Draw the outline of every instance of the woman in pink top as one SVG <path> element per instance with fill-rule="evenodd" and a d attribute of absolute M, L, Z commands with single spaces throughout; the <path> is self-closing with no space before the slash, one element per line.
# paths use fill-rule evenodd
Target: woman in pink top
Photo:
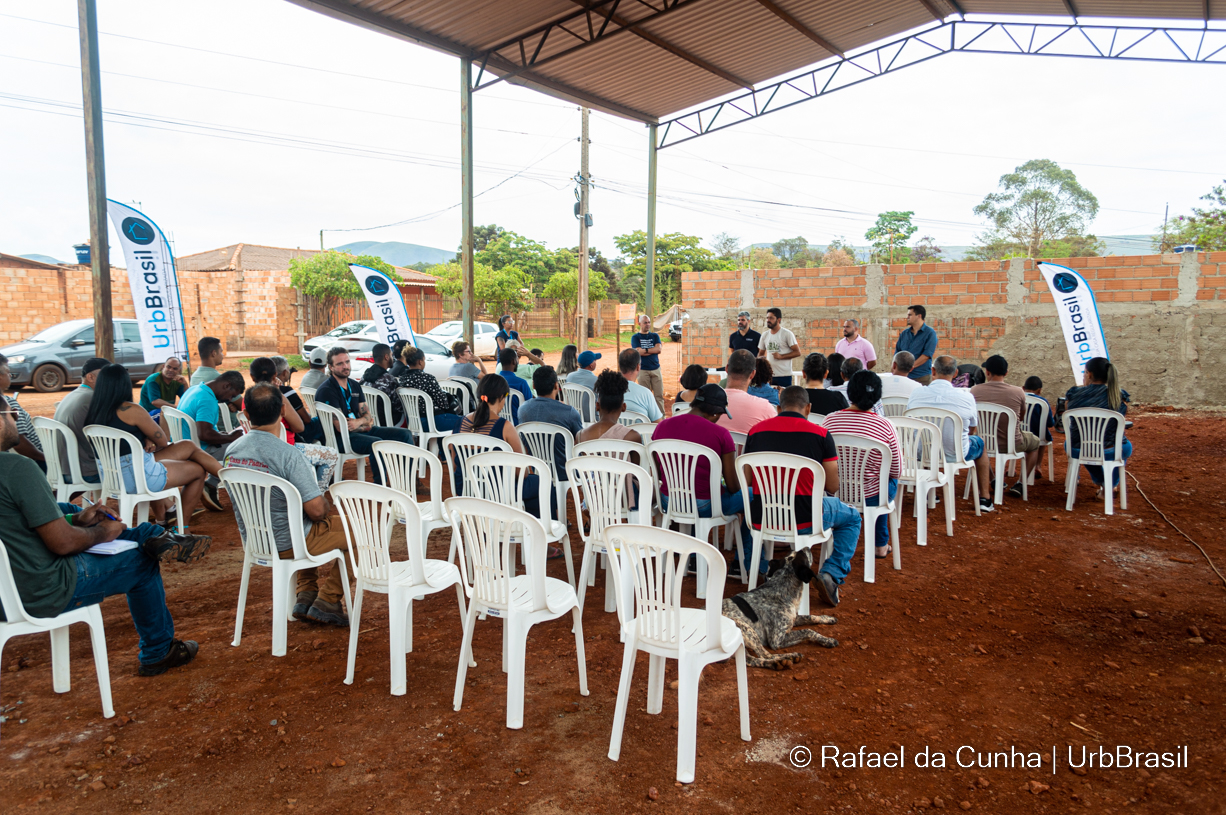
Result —
<path fill-rule="evenodd" d="M 850 407 L 828 415 L 824 424 L 829 432 L 863 436 L 886 444 L 890 448 L 891 458 L 888 486 L 889 493 L 888 500 L 894 500 L 901 471 L 901 449 L 894 427 L 889 421 L 873 412 L 873 406 L 881 399 L 882 385 L 880 377 L 871 371 L 858 371 L 849 381 L 847 391 Z M 875 452 L 870 454 L 864 478 L 865 503 L 876 507 L 880 502 L 879 487 L 881 455 Z M 890 553 L 888 515 L 878 516 L 875 531 L 876 558 L 886 558 Z"/>
<path fill-rule="evenodd" d="M 641 444 L 642 440 L 639 433 L 628 426 L 621 425 L 618 420 L 626 408 L 624 400 L 628 387 L 627 380 L 616 370 L 605 370 L 597 378 L 594 389 L 596 395 L 599 414 L 598 421 L 581 431 L 575 441 L 582 442 L 602 439 L 625 440 Z"/>

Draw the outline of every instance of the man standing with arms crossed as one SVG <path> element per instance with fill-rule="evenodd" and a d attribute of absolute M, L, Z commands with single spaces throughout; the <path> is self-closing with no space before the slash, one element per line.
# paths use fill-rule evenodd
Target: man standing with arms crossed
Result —
<path fill-rule="evenodd" d="M 781 310 L 775 306 L 767 310 L 767 324 L 768 332 L 763 336 L 759 354 L 771 364 L 774 375 L 771 383 L 777 387 L 790 387 L 793 382 L 791 359 L 799 357 L 800 353 L 794 333 L 781 326 Z"/>
<path fill-rule="evenodd" d="M 932 383 L 932 362 L 938 343 L 936 332 L 926 324 L 926 311 L 923 305 L 916 304 L 908 308 L 906 320 L 908 325 L 900 334 L 896 344 L 896 352 L 906 351 L 914 356 L 913 368 L 907 376 L 925 386 Z"/>
<path fill-rule="evenodd" d="M 843 325 L 844 337 L 836 343 L 835 353 L 843 355 L 845 359 L 855 358 L 860 360 L 865 370 L 870 370 L 874 368 L 877 360 L 875 350 L 872 344 L 860 335 L 860 322 L 856 319 L 847 319 Z"/>
<path fill-rule="evenodd" d="M 662 351 L 662 345 L 659 335 L 651 330 L 650 316 L 643 314 L 639 316 L 639 332 L 633 335 L 630 342 L 630 347 L 636 350 L 641 357 L 637 383 L 650 390 L 662 414 L 664 410 L 663 386 L 659 356 Z"/>
<path fill-rule="evenodd" d="M 761 334 L 751 329 L 751 316 L 749 311 L 741 311 L 737 317 L 737 330 L 730 335 L 728 346 L 730 352 L 738 350 L 747 350 L 755 358 L 759 357 Z"/>

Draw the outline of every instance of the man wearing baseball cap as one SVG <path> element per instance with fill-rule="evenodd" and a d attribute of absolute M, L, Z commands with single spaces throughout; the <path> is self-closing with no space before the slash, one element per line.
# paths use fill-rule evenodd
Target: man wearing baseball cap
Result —
<path fill-rule="evenodd" d="M 92 448 L 84 434 L 85 420 L 91 404 L 98 372 L 111 362 L 105 358 L 95 357 L 86 361 L 82 367 L 82 381 L 80 386 L 61 401 L 55 410 L 54 419 L 68 426 L 76 437 L 80 471 L 83 478 L 91 483 L 101 483 L 95 459 L 92 454 Z M 67 457 L 66 445 L 60 451 L 62 473 L 71 473 Z"/>
<path fill-rule="evenodd" d="M 567 384 L 580 385 L 594 390 L 596 379 L 596 363 L 602 358 L 601 354 L 590 351 L 585 351 L 578 355 L 579 369 L 569 375 L 566 380 Z"/>
<path fill-rule="evenodd" d="M 299 384 L 299 389 L 313 394 L 328 378 L 326 369 L 328 348 L 321 346 L 315 349 L 310 353 L 309 362 L 310 369 L 304 375 Z"/>
<path fill-rule="evenodd" d="M 737 317 L 737 330 L 730 335 L 728 346 L 731 352 L 743 349 L 749 351 L 754 358 L 758 357 L 761 334 L 751 329 L 751 316 L 749 311 L 741 311 Z"/>

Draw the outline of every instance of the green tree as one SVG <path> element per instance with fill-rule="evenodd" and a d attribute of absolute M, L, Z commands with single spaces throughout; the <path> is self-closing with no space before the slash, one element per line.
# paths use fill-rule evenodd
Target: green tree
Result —
<path fill-rule="evenodd" d="M 1216 204 L 1206 209 L 1194 207 L 1190 216 L 1180 215 L 1167 224 L 1165 242 L 1160 235 L 1154 237 L 1154 247 L 1161 252 L 1168 252 L 1177 246 L 1191 244 L 1206 252 L 1226 251 L 1226 187 L 1218 185 L 1200 199 Z"/>
<path fill-rule="evenodd" d="M 488 225 L 474 226 L 474 253 L 482 251 L 488 244 L 506 232 L 504 228 L 494 224 Z M 461 262 L 463 249 L 462 244 L 457 247 L 456 262 Z"/>
<path fill-rule="evenodd" d="M 855 248 L 848 244 L 843 236 L 839 236 L 832 239 L 827 246 L 821 261 L 822 266 L 835 267 L 841 267 L 857 265 Z"/>
<path fill-rule="evenodd" d="M 517 314 L 530 308 L 532 304 L 532 284 L 529 276 L 517 267 L 510 265 L 495 269 L 483 263 L 474 263 L 474 304 L 477 310 L 489 315 Z M 459 298 L 462 294 L 462 271 L 459 263 L 451 262 L 431 267 L 428 273 L 437 277 L 436 289 L 444 298 Z"/>
<path fill-rule="evenodd" d="M 680 300 L 680 282 L 682 273 L 692 271 L 706 271 L 735 268 L 735 262 L 717 258 L 714 252 L 700 246 L 701 238 L 678 233 L 670 233 L 656 236 L 654 292 L 654 313 L 660 313 Z M 626 265 L 619 287 L 625 292 L 633 292 L 639 308 L 646 308 L 645 285 L 647 241 L 646 231 L 636 230 L 628 234 L 616 236 L 614 241 Z"/>
<path fill-rule="evenodd" d="M 782 239 L 775 243 L 771 247 L 772 251 L 780 260 L 784 265 L 791 265 L 795 258 L 802 252 L 807 252 L 808 248 L 808 240 L 802 236 L 795 237 L 797 238 Z"/>
<path fill-rule="evenodd" d="M 360 299 L 365 297 L 348 264 L 358 264 L 382 271 L 398 283 L 403 280 L 392 265 L 377 257 L 368 255 L 354 256 L 347 253 L 330 250 L 305 258 L 291 258 L 289 269 L 291 285 L 308 295 L 323 300 L 326 308 L 337 299 Z"/>
<path fill-rule="evenodd" d="M 574 337 L 575 319 L 578 301 L 578 271 L 556 272 L 549 280 L 543 290 L 542 297 L 553 300 L 555 313 L 560 311 L 570 337 Z M 603 275 L 589 273 L 588 293 L 590 302 L 606 299 L 608 293 L 608 288 Z"/>
<path fill-rule="evenodd" d="M 1042 257 L 1043 242 L 1080 236 L 1097 215 L 1099 205 L 1095 196 L 1079 184 L 1074 173 L 1049 160 L 1030 160 L 999 179 L 1000 191 L 988 195 L 974 210 L 975 214 L 988 220 L 992 231 L 979 238 L 982 244 L 1015 245 L 1022 247 L 1029 257 Z"/>
<path fill-rule="evenodd" d="M 998 236 L 986 241 L 987 236 L 980 236 L 981 243 L 970 248 L 963 259 L 970 261 L 996 261 L 1019 257 L 1024 258 L 1047 259 L 1100 256 L 1106 247 L 1104 242 L 1091 235 L 1080 235 L 1063 238 L 1044 240 L 1035 253 L 1024 245 Z"/>
<path fill-rule="evenodd" d="M 740 239 L 727 232 L 722 232 L 713 236 L 711 243 L 712 248 L 718 258 L 727 260 L 734 259 L 739 259 L 741 254 Z"/>
<path fill-rule="evenodd" d="M 912 249 L 911 254 L 911 258 L 912 262 L 942 262 L 946 259 L 942 256 L 943 251 L 940 247 L 935 245 L 935 239 L 931 236 L 926 235 L 921 238 Z"/>
<path fill-rule="evenodd" d="M 913 211 L 891 211 L 880 214 L 875 225 L 865 233 L 865 238 L 872 242 L 874 259 L 878 263 L 905 263 L 910 260 L 911 250 L 907 243 L 918 228 L 912 224 Z"/>
<path fill-rule="evenodd" d="M 578 268 L 577 256 L 566 249 L 550 250 L 543 244 L 505 229 L 486 244 L 475 256 L 475 260 L 498 270 L 506 266 L 514 266 L 527 274 L 537 290 L 542 287 L 554 273 Z"/>
<path fill-rule="evenodd" d="M 754 247 L 750 250 L 749 257 L 749 267 L 755 269 L 772 269 L 781 268 L 783 265 L 780 258 L 774 253 L 772 249 L 764 247 Z"/>

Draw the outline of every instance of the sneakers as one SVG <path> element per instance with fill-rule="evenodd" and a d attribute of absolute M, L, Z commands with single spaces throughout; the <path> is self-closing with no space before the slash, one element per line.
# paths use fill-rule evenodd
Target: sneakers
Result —
<path fill-rule="evenodd" d="M 219 500 L 218 485 L 210 482 L 206 480 L 202 494 L 202 502 L 211 509 L 220 512 L 223 508 Z"/>
<path fill-rule="evenodd" d="M 983 513 L 994 512 L 994 503 L 990 499 L 980 498 L 979 505 L 980 503 L 980 511 Z"/>
<path fill-rule="evenodd" d="M 146 555 L 155 560 L 161 561 L 168 556 L 172 556 L 181 563 L 188 563 L 199 559 L 207 553 L 211 545 L 211 537 L 202 535 L 182 535 L 167 530 L 160 535 L 146 540 L 143 545 L 143 550 Z"/>
<path fill-rule="evenodd" d="M 832 576 L 824 572 L 817 573 L 817 591 L 822 601 L 828 606 L 835 607 L 839 604 L 839 586 Z"/>
<path fill-rule="evenodd" d="M 1022 483 L 1019 481 L 1012 486 L 1008 491 L 1009 495 L 1020 498 L 1023 497 L 1023 490 Z"/>
<path fill-rule="evenodd" d="M 348 628 L 350 623 L 348 617 L 342 612 L 340 603 L 331 603 L 317 599 L 311 604 L 305 616 L 311 622 Z"/>
<path fill-rule="evenodd" d="M 185 641 L 174 639 L 166 656 L 158 662 L 147 664 L 141 664 L 138 672 L 140 676 L 157 676 L 173 668 L 188 664 L 194 659 L 197 654 L 199 646 L 196 641 Z"/>
<path fill-rule="evenodd" d="M 317 598 L 317 592 L 299 592 L 296 597 L 295 604 L 292 611 L 292 615 L 296 620 L 303 621 L 307 621 L 310 608 Z"/>

